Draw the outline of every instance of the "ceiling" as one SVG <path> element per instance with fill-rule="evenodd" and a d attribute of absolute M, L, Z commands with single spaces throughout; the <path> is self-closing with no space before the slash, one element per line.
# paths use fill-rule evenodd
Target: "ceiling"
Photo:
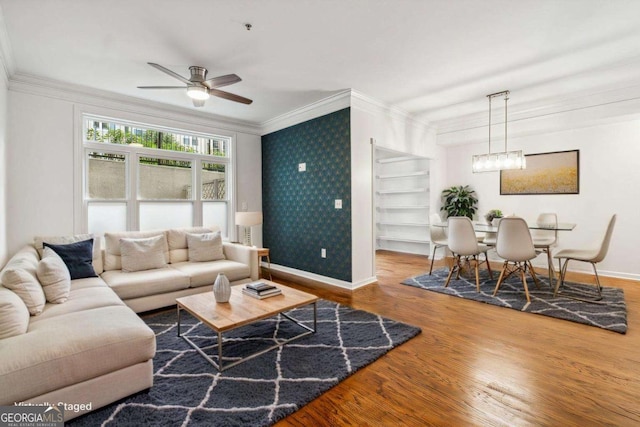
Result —
<path fill-rule="evenodd" d="M 483 111 L 488 107 L 485 95 L 507 89 L 511 90 L 510 108 L 640 85 L 640 1 L 636 0 L 483 0 L 183 0 L 74 0 L 0 0 L 1 13 L 8 38 L 2 49 L 12 77 L 24 75 L 72 83 L 191 109 L 195 108 L 184 91 L 141 91 L 137 85 L 174 85 L 180 83 L 146 64 L 154 61 L 188 78 L 190 64 L 209 68 L 209 77 L 237 73 L 244 81 L 223 89 L 255 100 L 248 106 L 212 97 L 200 111 L 259 124 L 349 88 L 433 123 Z M 243 24 L 252 23 L 250 32 Z"/>

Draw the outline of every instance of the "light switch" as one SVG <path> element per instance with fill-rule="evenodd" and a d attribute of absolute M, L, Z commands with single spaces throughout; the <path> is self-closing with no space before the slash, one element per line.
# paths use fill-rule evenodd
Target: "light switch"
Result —
<path fill-rule="evenodd" d="M 244 200 L 241 204 L 241 211 L 247 211 L 248 209 L 248 203 L 245 201 Z"/>
<path fill-rule="evenodd" d="M 302 172 L 306 171 L 306 163 L 299 163 L 298 168 L 299 172 Z"/>
<path fill-rule="evenodd" d="M 336 199 L 335 202 L 335 209 L 342 209 L 342 200 L 340 199 Z"/>
<path fill-rule="evenodd" d="M 322 258 L 326 258 L 326 250 L 327 249 L 323 248 L 321 250 L 321 256 Z"/>

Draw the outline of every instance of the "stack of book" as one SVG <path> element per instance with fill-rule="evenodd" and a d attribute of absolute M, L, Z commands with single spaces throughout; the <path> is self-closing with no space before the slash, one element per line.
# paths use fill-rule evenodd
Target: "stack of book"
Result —
<path fill-rule="evenodd" d="M 256 282 L 245 285 L 245 286 L 242 290 L 245 294 L 258 299 L 268 298 L 269 297 L 279 295 L 282 293 L 280 289 L 273 285 L 267 283 L 261 282 Z"/>

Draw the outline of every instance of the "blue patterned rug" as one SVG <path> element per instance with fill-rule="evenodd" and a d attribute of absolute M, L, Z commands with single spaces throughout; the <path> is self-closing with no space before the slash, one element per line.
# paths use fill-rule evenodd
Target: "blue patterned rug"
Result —
<path fill-rule="evenodd" d="M 421 332 L 419 328 L 324 300 L 318 300 L 317 332 L 273 350 L 220 373 L 185 341 L 176 334 L 176 310 L 143 317 L 144 321 L 156 332 L 157 350 L 154 360 L 154 384 L 152 388 L 70 421 L 67 426 L 201 426 L 268 426 L 294 412 L 350 375 Z M 272 346 L 275 340 L 300 334 L 301 328 L 280 316 L 276 316 L 223 334 L 224 346 L 223 360 L 233 360 L 244 355 L 254 353 L 262 346 Z M 181 331 L 212 355 L 218 346 L 213 331 L 182 311 Z M 287 313 L 311 327 L 313 323 L 313 307 L 306 306 Z"/>
<path fill-rule="evenodd" d="M 624 334 L 627 330 L 627 313 L 623 290 L 618 288 L 602 287 L 603 299 L 597 303 L 590 303 L 565 297 L 560 293 L 555 299 L 549 286 L 547 277 L 538 275 L 541 289 L 537 289 L 531 277 L 527 275 L 527 282 L 532 303 L 528 304 L 521 279 L 514 275 L 505 280 L 494 298 L 493 294 L 500 271 L 493 271 L 494 279 L 490 279 L 486 269 L 480 269 L 480 293 L 476 291 L 475 276 L 461 275 L 459 281 L 452 278 L 448 287 L 443 288 L 449 271 L 445 268 L 432 271 L 432 275 L 425 274 L 404 280 L 402 284 L 472 300 L 517 310 L 571 321 L 601 328 Z M 561 292 L 577 297 L 587 298 L 595 294 L 595 285 L 591 285 L 565 282 Z"/>

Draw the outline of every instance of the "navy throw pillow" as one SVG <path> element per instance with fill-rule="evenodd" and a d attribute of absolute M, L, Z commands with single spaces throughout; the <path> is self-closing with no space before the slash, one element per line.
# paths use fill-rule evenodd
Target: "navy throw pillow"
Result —
<path fill-rule="evenodd" d="M 68 269 L 72 280 L 77 279 L 91 277 L 97 277 L 92 264 L 93 254 L 93 239 L 90 239 L 69 244 L 60 245 L 56 245 L 43 242 L 43 247 L 49 247 L 61 257 Z"/>

